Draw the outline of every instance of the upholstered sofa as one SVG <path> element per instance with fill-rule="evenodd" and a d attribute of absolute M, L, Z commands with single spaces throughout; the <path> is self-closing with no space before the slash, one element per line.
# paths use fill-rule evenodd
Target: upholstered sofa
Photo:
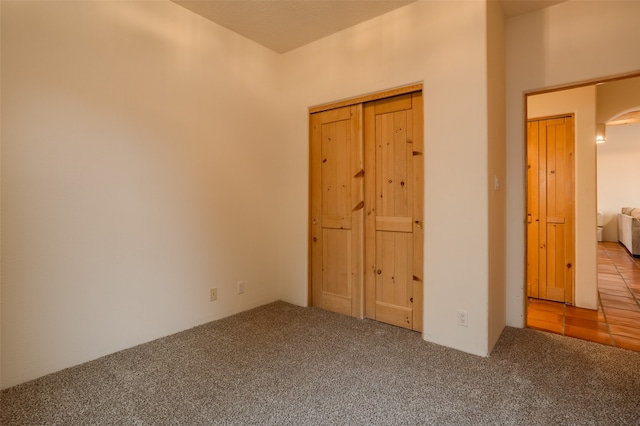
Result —
<path fill-rule="evenodd" d="M 635 257 L 640 257 L 640 208 L 623 207 L 618 217 L 618 239 L 629 251 Z"/>

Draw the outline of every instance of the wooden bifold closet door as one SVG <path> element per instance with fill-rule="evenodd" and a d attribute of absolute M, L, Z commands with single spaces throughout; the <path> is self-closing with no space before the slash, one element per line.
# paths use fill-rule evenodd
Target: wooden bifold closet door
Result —
<path fill-rule="evenodd" d="M 310 263 L 311 305 L 360 318 L 365 317 L 418 331 L 422 331 L 423 221 L 423 168 L 422 95 L 420 91 L 322 111 L 310 114 Z"/>

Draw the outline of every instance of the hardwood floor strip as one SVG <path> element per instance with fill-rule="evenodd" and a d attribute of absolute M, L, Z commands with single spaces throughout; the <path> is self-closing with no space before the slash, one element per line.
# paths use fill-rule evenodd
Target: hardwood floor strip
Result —
<path fill-rule="evenodd" d="M 618 243 L 608 242 L 599 242 L 598 247 L 598 310 L 592 310 L 566 305 L 562 303 L 530 298 L 527 310 L 527 327 L 636 351 L 640 352 L 640 262 L 629 256 L 627 252 L 621 249 Z"/>

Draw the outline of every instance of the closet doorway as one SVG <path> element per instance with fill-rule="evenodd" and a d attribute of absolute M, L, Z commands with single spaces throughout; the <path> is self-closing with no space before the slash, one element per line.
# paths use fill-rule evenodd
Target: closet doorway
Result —
<path fill-rule="evenodd" d="M 422 332 L 423 288 L 423 178 L 424 172 L 422 86 L 415 86 L 310 109 L 310 214 L 309 225 L 310 305 L 360 318 L 364 317 Z"/>

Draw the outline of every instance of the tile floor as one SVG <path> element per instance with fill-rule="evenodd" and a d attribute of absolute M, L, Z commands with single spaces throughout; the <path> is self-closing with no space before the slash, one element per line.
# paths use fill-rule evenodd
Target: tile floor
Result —
<path fill-rule="evenodd" d="M 527 326 L 533 328 L 600 343 L 629 349 L 640 352 L 640 258 L 633 258 L 621 244 L 612 242 L 598 242 L 598 277 L 599 305 L 597 310 L 590 310 L 538 299 L 529 299 L 527 314 Z"/>

